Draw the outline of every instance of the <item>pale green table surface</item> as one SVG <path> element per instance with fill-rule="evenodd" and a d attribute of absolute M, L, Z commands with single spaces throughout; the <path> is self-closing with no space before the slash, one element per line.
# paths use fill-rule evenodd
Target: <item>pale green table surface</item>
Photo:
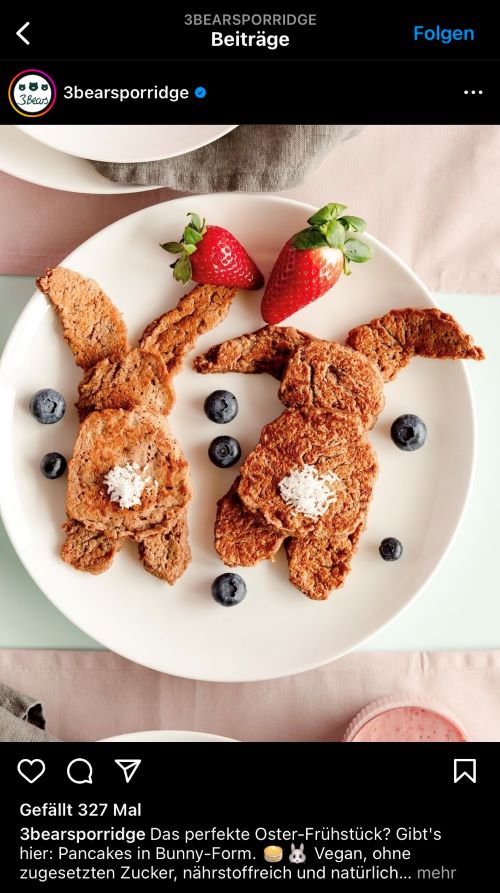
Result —
<path fill-rule="evenodd" d="M 500 590 L 497 560 L 500 551 L 498 513 L 500 498 L 500 413 L 497 408 L 500 385 L 500 297 L 464 295 L 438 295 L 437 300 L 443 309 L 456 314 L 463 325 L 487 351 L 488 363 L 468 365 L 477 410 L 478 442 L 476 471 L 471 497 L 462 523 L 451 549 L 438 571 L 418 599 L 398 618 L 363 646 L 371 650 L 475 649 L 500 647 Z M 72 624 L 46 599 L 25 571 L 0 524 L 0 647 L 81 649 L 101 647 Z M 4 346 L 13 325 L 34 290 L 32 278 L 0 276 L 0 350 Z"/>

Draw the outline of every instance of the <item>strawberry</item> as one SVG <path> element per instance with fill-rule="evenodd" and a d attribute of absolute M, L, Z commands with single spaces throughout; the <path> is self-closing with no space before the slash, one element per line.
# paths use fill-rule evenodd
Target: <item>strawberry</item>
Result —
<path fill-rule="evenodd" d="M 262 301 L 261 310 L 263 318 L 267 324 L 277 324 L 321 296 L 336 283 L 342 272 L 349 276 L 349 262 L 364 263 L 372 257 L 371 248 L 359 239 L 348 234 L 364 231 L 366 224 L 361 218 L 342 214 L 346 209 L 346 205 L 331 203 L 319 210 L 308 219 L 310 226 L 291 237 L 281 251 L 271 272 Z"/>
<path fill-rule="evenodd" d="M 185 228 L 180 242 L 168 242 L 160 246 L 166 251 L 180 256 L 172 265 L 174 278 L 185 284 L 192 279 L 200 284 L 218 285 L 252 290 L 261 288 L 264 283 L 264 278 L 254 262 L 240 243 L 228 230 L 218 226 L 207 225 L 197 214 L 190 212 L 191 221 Z"/>

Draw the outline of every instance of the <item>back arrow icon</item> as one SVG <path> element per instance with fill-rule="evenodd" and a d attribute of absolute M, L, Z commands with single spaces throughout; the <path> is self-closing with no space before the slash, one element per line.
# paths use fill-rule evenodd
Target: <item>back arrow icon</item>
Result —
<path fill-rule="evenodd" d="M 19 29 L 16 33 L 16 37 L 17 35 L 26 45 L 30 44 L 29 40 L 23 35 L 24 30 L 30 25 L 30 22 L 28 21 L 21 27 Z"/>

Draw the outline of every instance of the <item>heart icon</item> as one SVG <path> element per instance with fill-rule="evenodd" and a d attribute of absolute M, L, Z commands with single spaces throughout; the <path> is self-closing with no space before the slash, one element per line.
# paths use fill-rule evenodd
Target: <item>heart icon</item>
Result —
<path fill-rule="evenodd" d="M 39 759 L 35 759 L 31 760 L 27 759 L 23 759 L 18 762 L 17 769 L 18 773 L 27 781 L 31 784 L 37 781 L 44 773 L 46 768 L 44 762 Z"/>

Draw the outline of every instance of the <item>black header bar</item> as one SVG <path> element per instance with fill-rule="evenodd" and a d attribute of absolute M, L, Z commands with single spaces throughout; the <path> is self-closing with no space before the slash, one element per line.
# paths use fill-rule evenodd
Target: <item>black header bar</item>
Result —
<path fill-rule="evenodd" d="M 125 123 L 344 123 L 496 123 L 498 119 L 498 71 L 500 52 L 495 23 L 475 8 L 470 15 L 421 10 L 412 13 L 334 6 L 321 10 L 313 4 L 286 4 L 229 11 L 224 3 L 215 5 L 209 10 L 187 3 L 151 10 L 147 8 L 131 22 L 125 10 L 120 16 L 102 12 L 64 18 L 36 10 L 6 15 L 0 35 L 0 123 Z M 57 97 L 47 116 L 22 118 L 9 101 L 9 87 L 20 73 L 34 69 L 47 74 L 57 87 Z"/>
<path fill-rule="evenodd" d="M 137 8 L 132 20 L 126 10 L 109 12 L 102 8 L 93 12 L 73 9 L 70 15 L 57 17 L 56 7 L 49 13 L 45 8 L 35 7 L 31 12 L 24 6 L 2 17 L 0 57 L 7 60 L 28 59 L 31 54 L 46 60 L 89 59 L 134 60 L 180 60 L 199 64 L 209 60 L 236 59 L 327 60 L 393 59 L 439 59 L 448 60 L 475 59 L 499 59 L 500 52 L 493 12 L 479 13 L 476 5 L 466 14 L 459 12 L 437 12 L 435 7 L 427 11 L 419 5 L 414 12 L 392 11 L 377 3 L 369 10 L 361 4 L 330 4 L 276 2 L 264 4 L 227 4 L 214 2 L 211 6 L 182 3 L 145 6 L 142 14 Z M 314 67 L 303 70 L 304 79 L 314 77 Z M 349 77 L 349 70 L 339 69 L 335 79 Z M 22 34 L 30 43 L 25 43 L 16 32 L 29 22 Z"/>

